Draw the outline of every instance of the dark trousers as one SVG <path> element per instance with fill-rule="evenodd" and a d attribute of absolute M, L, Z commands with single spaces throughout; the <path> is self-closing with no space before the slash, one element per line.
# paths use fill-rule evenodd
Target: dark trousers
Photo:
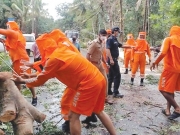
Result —
<path fill-rule="evenodd" d="M 34 58 L 34 62 L 42 60 L 41 59 L 39 56 L 38 58 Z M 40 69 L 43 70 L 43 66 L 41 65 L 39 65 Z M 35 70 L 36 70 L 36 69 L 35 68 Z"/>
<path fill-rule="evenodd" d="M 113 93 L 115 94 L 119 94 L 119 91 L 118 90 L 120 85 L 121 77 L 119 66 L 117 59 L 113 59 L 114 61 L 114 65 L 110 65 L 110 61 L 109 64 L 110 66 L 108 80 L 108 91 L 111 91 L 112 84 L 114 81 L 114 86 Z"/>
<path fill-rule="evenodd" d="M 39 56 L 38 58 L 34 58 L 34 62 L 42 60 L 41 59 Z"/>

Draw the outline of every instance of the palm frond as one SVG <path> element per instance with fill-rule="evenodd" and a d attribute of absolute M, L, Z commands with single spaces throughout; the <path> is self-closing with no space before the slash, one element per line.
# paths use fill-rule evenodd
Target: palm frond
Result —
<path fill-rule="evenodd" d="M 11 7 L 13 10 L 14 11 L 15 11 L 21 14 L 22 15 L 23 15 L 23 11 L 14 3 L 12 3 Z"/>

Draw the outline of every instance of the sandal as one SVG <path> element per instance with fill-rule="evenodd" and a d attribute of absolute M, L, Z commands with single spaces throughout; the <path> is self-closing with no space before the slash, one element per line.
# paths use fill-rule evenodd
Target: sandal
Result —
<path fill-rule="evenodd" d="M 169 120 L 173 120 L 179 117 L 180 117 L 180 113 L 174 111 L 173 114 L 171 114 L 168 118 Z"/>
<path fill-rule="evenodd" d="M 162 109 L 161 113 L 162 112 L 165 116 L 169 116 L 171 115 L 166 113 L 166 109 Z"/>
<path fill-rule="evenodd" d="M 113 105 L 114 102 L 107 99 L 105 99 L 105 103 L 110 104 L 108 105 Z"/>

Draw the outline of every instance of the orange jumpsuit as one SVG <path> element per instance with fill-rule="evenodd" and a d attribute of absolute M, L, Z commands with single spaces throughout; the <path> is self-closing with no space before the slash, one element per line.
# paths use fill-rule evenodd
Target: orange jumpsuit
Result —
<path fill-rule="evenodd" d="M 131 51 L 133 63 L 132 64 L 132 78 L 134 78 L 137 70 L 139 66 L 140 68 L 140 77 L 143 78 L 144 78 L 145 74 L 146 57 L 146 52 L 149 58 L 150 61 L 151 57 L 150 48 L 146 40 L 144 39 L 142 39 L 138 38 L 136 41 L 136 45 L 134 49 L 132 49 L 132 53 Z M 145 37 L 145 32 L 140 32 L 139 35 L 139 37 L 142 35 Z"/>
<path fill-rule="evenodd" d="M 125 49 L 124 50 L 124 60 L 125 68 L 128 69 L 129 61 L 130 63 L 130 68 L 132 68 L 131 55 L 131 48 L 127 48 Z M 134 38 L 132 34 L 128 34 L 127 36 L 127 40 L 126 45 L 133 46 L 137 45 L 136 44 Z"/>
<path fill-rule="evenodd" d="M 56 41 L 59 47 L 66 47 L 71 50 L 77 53 L 81 54 L 78 50 L 73 44 L 66 36 L 61 30 L 57 29 L 53 30 L 53 31 L 49 33 L 50 37 Z"/>
<path fill-rule="evenodd" d="M 9 27 L 10 28 L 6 30 L 4 29 L 0 29 L 0 34 L 2 34 L 6 36 L 6 40 L 5 42 L 6 48 L 9 53 L 9 55 L 12 61 L 13 70 L 19 75 L 24 71 L 20 68 L 23 64 L 21 61 L 22 60 L 29 61 L 29 58 L 25 48 L 26 42 L 25 38 L 24 37 L 19 29 L 19 27 L 16 22 L 8 22 L 7 24 Z M 30 72 L 30 71 L 31 70 L 27 71 Z"/>
<path fill-rule="evenodd" d="M 164 39 L 163 43 L 161 47 L 161 51 L 160 52 L 154 61 L 155 64 L 158 64 L 164 57 L 164 68 L 159 81 L 159 89 L 160 91 L 164 91 L 170 93 L 174 93 L 174 91 L 180 91 L 180 43 L 180 27 L 178 26 L 173 26 L 170 30 L 170 36 Z"/>
<path fill-rule="evenodd" d="M 49 50 L 49 45 L 54 46 L 56 48 L 58 46 L 65 49 L 74 51 L 75 52 L 79 54 L 80 54 L 76 47 L 74 47 L 74 46 L 65 35 L 63 32 L 58 29 L 56 29 L 50 32 L 51 33 L 46 33 L 42 35 L 36 40 L 38 43 L 38 45 L 41 50 L 40 52 L 42 53 L 43 57 L 42 56 L 42 61 L 37 62 L 33 64 L 33 67 L 40 70 L 41 73 L 41 71 L 39 67 L 40 65 L 44 66 L 47 58 L 52 52 L 51 50 L 49 53 L 45 53 L 48 52 L 45 50 Z M 70 105 L 72 98 L 75 94 L 75 90 L 74 92 L 72 88 L 66 87 L 66 89 L 64 90 L 62 98 L 60 102 L 61 108 L 61 114 L 63 115 L 65 120 L 69 119 L 67 118 L 70 109 Z M 54 50 L 53 48 L 52 50 Z"/>
<path fill-rule="evenodd" d="M 68 50 L 70 50 L 77 53 L 81 55 L 79 51 L 78 50 L 66 36 L 61 30 L 57 29 L 56 29 L 49 33 L 49 35 L 50 37 L 55 40 L 58 46 L 59 47 L 64 48 Z M 68 115 L 70 108 L 72 100 L 76 92 L 76 91 L 70 88 L 71 87 L 66 87 L 63 93 L 60 103 L 61 109 L 61 113 L 64 119 L 67 120 L 68 120 Z"/>
<path fill-rule="evenodd" d="M 46 62 L 44 70 L 38 75 L 37 79 L 30 83 L 28 84 L 31 86 L 37 86 L 41 85 L 49 79 L 55 77 L 60 81 L 66 85 L 68 87 L 76 91 L 75 95 L 72 97 L 71 101 L 70 110 L 76 113 L 85 115 L 90 116 L 93 112 L 97 113 L 101 112 L 104 108 L 105 96 L 105 91 L 104 91 L 106 84 L 103 76 L 98 69 L 82 56 L 77 53 L 73 52 L 73 51 L 62 48 L 57 48 L 50 56 L 48 60 Z"/>

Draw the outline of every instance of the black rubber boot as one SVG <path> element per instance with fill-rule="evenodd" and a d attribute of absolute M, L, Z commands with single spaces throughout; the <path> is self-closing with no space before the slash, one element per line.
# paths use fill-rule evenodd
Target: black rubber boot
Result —
<path fill-rule="evenodd" d="M 82 121 L 82 123 L 86 123 L 87 124 L 91 122 L 97 122 L 97 118 L 95 114 L 93 112 L 92 115 L 87 117 L 86 118 L 86 119 Z"/>
<path fill-rule="evenodd" d="M 65 121 L 62 125 L 62 131 L 65 132 L 70 133 L 70 125 L 69 121 Z"/>
<path fill-rule="evenodd" d="M 126 69 L 124 73 L 124 74 L 128 74 L 128 69 Z"/>
<path fill-rule="evenodd" d="M 35 106 L 37 105 L 37 96 L 36 98 L 32 98 L 32 105 Z"/>
<path fill-rule="evenodd" d="M 113 94 L 112 90 L 109 90 L 108 88 L 108 95 L 113 95 Z"/>
<path fill-rule="evenodd" d="M 130 84 L 133 85 L 134 83 L 134 78 L 131 78 L 131 80 Z"/>
<path fill-rule="evenodd" d="M 140 82 L 140 86 L 144 86 L 144 78 L 141 78 Z"/>

